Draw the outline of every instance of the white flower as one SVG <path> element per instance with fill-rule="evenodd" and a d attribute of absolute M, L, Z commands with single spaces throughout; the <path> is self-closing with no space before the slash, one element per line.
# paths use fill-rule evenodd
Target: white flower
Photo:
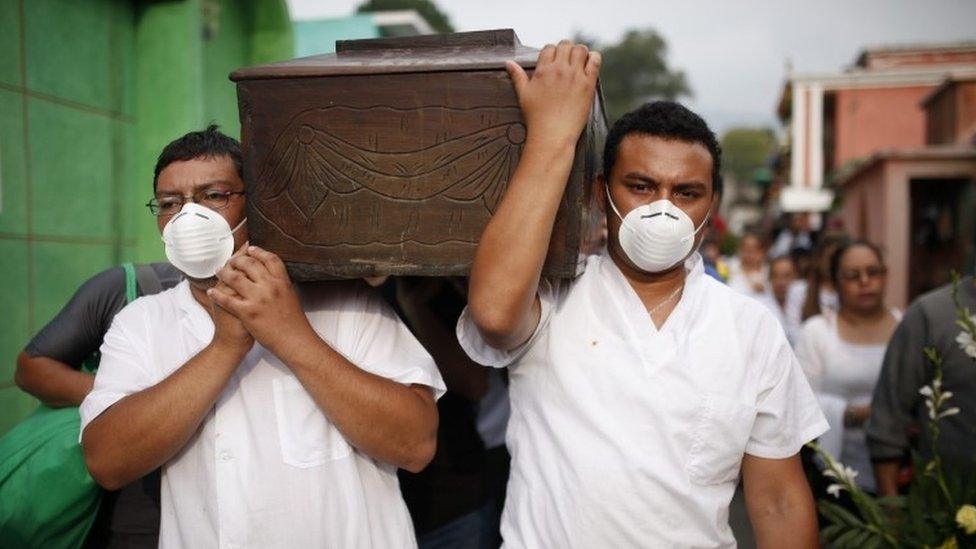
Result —
<path fill-rule="evenodd" d="M 836 468 L 830 468 L 822 472 L 824 476 L 837 479 L 850 484 L 854 484 L 854 479 L 858 476 L 858 471 L 848 466 L 836 462 L 833 464 Z"/>
<path fill-rule="evenodd" d="M 930 399 L 933 395 L 933 391 L 931 387 L 927 385 L 922 387 L 919 391 L 920 394 Z"/>
<path fill-rule="evenodd" d="M 960 413 L 960 409 L 958 407 L 954 407 L 945 410 L 938 415 L 939 419 L 946 417 L 952 416 Z"/>
<path fill-rule="evenodd" d="M 926 400 L 925 403 L 928 410 L 928 415 L 931 420 L 935 420 L 937 415 L 936 410 L 934 403 L 930 400 Z"/>
<path fill-rule="evenodd" d="M 961 349 L 971 358 L 976 359 L 976 340 L 974 340 L 973 335 L 967 331 L 963 331 L 958 334 L 956 341 L 960 346 Z"/>
<path fill-rule="evenodd" d="M 837 498 L 841 497 L 840 496 L 840 492 L 845 489 L 843 485 L 839 484 L 830 484 L 827 489 L 827 493 Z"/>
<path fill-rule="evenodd" d="M 852 484 L 854 483 L 854 479 L 858 476 L 858 471 L 848 466 L 843 466 L 844 475 L 847 481 Z"/>

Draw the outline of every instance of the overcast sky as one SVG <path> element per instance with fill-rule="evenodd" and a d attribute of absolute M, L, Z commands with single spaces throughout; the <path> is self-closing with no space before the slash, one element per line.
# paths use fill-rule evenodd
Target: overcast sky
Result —
<path fill-rule="evenodd" d="M 865 45 L 976 40 L 976 0 L 932 0 L 912 2 L 904 0 L 788 0 L 771 1 L 693 0 L 663 2 L 648 0 L 434 0 L 459 31 L 513 27 L 525 45 L 540 46 L 578 32 L 611 43 L 619 39 L 628 28 L 654 27 L 668 40 L 670 65 L 685 71 L 695 96 L 684 102 L 701 113 L 718 132 L 734 125 L 778 124 L 773 111 L 783 84 L 788 59 L 798 72 L 839 70 L 850 64 Z M 352 13 L 362 0 L 288 0 L 294 19 L 338 17 Z"/>

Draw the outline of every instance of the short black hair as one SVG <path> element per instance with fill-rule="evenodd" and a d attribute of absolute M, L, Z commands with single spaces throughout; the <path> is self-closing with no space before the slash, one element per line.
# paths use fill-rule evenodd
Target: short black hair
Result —
<path fill-rule="evenodd" d="M 715 135 L 701 117 L 677 102 L 669 101 L 655 101 L 647 103 L 623 116 L 614 123 L 607 136 L 604 149 L 603 160 L 604 177 L 608 179 L 615 163 L 619 145 L 627 135 L 634 134 L 648 135 L 662 138 L 700 144 L 708 150 L 713 160 L 712 179 L 714 193 L 721 194 L 723 189 L 721 173 L 721 148 Z"/>
<path fill-rule="evenodd" d="M 240 143 L 235 139 L 220 132 L 217 124 L 211 124 L 205 130 L 188 133 L 166 145 L 158 157 L 154 171 L 153 190 L 156 191 L 159 175 L 166 167 L 175 162 L 192 160 L 200 158 L 215 158 L 223 156 L 231 157 L 239 177 L 243 180 L 243 163 Z"/>

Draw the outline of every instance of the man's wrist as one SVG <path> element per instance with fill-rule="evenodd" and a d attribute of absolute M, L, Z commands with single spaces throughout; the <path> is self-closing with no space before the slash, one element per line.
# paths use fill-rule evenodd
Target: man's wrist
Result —
<path fill-rule="evenodd" d="M 253 341 L 250 345 L 243 342 L 238 342 L 215 338 L 208 346 L 212 351 L 221 356 L 231 360 L 235 360 L 235 364 L 239 363 L 249 351 L 253 345 Z"/>
<path fill-rule="evenodd" d="M 275 356 L 290 368 L 294 365 L 304 364 L 308 361 L 307 356 L 316 352 L 324 342 L 307 322 L 304 326 L 294 329 L 281 330 L 281 336 L 272 341 L 267 342 L 264 346 Z"/>
<path fill-rule="evenodd" d="M 571 160 L 575 154 L 576 146 L 579 136 L 568 136 L 546 135 L 529 131 L 526 138 L 525 145 L 522 155 L 525 157 L 530 153 L 541 160 L 550 161 L 568 157 Z"/>

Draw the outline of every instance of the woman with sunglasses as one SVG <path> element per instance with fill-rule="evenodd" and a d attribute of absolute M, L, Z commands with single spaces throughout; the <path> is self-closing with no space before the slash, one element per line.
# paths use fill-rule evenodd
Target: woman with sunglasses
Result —
<path fill-rule="evenodd" d="M 803 327 L 803 336 L 797 355 L 830 425 L 830 430 L 819 438 L 821 445 L 837 459 L 858 471 L 857 484 L 868 492 L 877 492 L 865 436 L 864 426 L 869 416 L 871 396 L 878 379 L 887 344 L 901 317 L 900 312 L 884 305 L 887 270 L 880 249 L 867 241 L 855 240 L 841 243 L 830 256 L 829 273 L 838 295 L 839 306 L 837 311 L 826 311 L 807 320 Z"/>

